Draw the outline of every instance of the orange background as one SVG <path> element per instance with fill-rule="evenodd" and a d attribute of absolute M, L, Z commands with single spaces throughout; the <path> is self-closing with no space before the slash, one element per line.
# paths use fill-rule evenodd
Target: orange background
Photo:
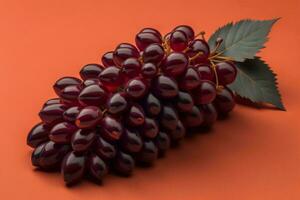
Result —
<path fill-rule="evenodd" d="M 163 1 L 159 0 L 110 1 L 94 0 L 53 0 L 49 1 L 31 0 L 0 0 L 0 68 L 1 74 L 0 83 L 1 87 L 0 110 L 1 131 L 0 144 L 0 199 L 65 199 L 80 200 L 85 199 L 110 200 L 131 199 L 167 199 L 244 200 L 260 199 L 265 200 L 300 200 L 300 111 L 299 100 L 300 68 L 299 64 L 300 40 L 299 25 L 300 9 L 299 0 L 276 1 L 272 0 L 224 0 L 220 1 L 184 0 Z M 288 111 L 284 112 L 270 109 L 261 110 L 238 105 L 229 119 L 217 122 L 211 133 L 187 139 L 179 149 L 170 150 L 166 158 L 158 161 L 152 169 L 136 169 L 133 177 L 127 179 L 108 175 L 104 180 L 104 186 L 99 186 L 86 181 L 74 188 L 66 188 L 59 173 L 43 173 L 34 171 L 30 161 L 31 150 L 25 143 L 28 130 L 39 121 L 37 114 L 43 102 L 55 95 L 51 87 L 55 80 L 66 75 L 77 75 L 81 66 L 90 62 L 99 62 L 101 56 L 105 51 L 112 50 L 120 42 L 133 42 L 134 36 L 142 27 L 154 27 L 165 33 L 178 24 L 191 24 L 197 32 L 205 30 L 209 36 L 216 28 L 228 22 L 245 18 L 268 19 L 275 17 L 283 17 L 273 29 L 266 49 L 260 54 L 272 67 L 277 72 L 283 99 Z"/>

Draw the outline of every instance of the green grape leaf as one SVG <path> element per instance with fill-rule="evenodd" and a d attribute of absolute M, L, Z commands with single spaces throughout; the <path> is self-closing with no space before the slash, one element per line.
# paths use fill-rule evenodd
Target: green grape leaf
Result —
<path fill-rule="evenodd" d="M 211 50 L 215 49 L 216 43 L 217 38 L 221 38 L 224 40 L 219 48 L 218 47 L 217 53 L 220 53 L 220 55 L 227 56 L 233 58 L 235 61 L 242 62 L 246 59 L 253 59 L 257 52 L 264 47 L 265 42 L 268 40 L 268 35 L 273 25 L 279 18 L 275 19 L 269 20 L 250 20 L 248 19 L 239 21 L 236 23 L 230 23 L 220 28 L 210 37 L 208 42 Z"/>
<path fill-rule="evenodd" d="M 269 103 L 282 110 L 286 110 L 281 100 L 281 96 L 277 87 L 277 83 L 276 74 L 271 70 L 267 64 L 258 57 L 253 58 L 255 59 L 248 59 L 243 62 L 237 62 L 238 73 L 235 81 L 231 84 L 229 86 L 235 93 L 242 97 L 250 100 L 255 103 Z"/>

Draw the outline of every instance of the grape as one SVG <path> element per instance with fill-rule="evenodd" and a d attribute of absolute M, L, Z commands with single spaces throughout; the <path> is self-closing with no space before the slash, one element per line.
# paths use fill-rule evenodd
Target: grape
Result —
<path fill-rule="evenodd" d="M 128 103 L 127 102 L 125 93 L 115 93 L 108 101 L 108 112 L 112 114 L 119 114 L 125 111 L 127 108 Z"/>
<path fill-rule="evenodd" d="M 127 48 L 131 49 L 135 52 L 138 52 L 137 48 L 133 45 L 129 43 L 123 43 L 119 44 L 116 48 L 116 49 L 123 48 Z"/>
<path fill-rule="evenodd" d="M 32 165 L 36 167 L 40 167 L 40 163 L 39 163 L 41 155 L 43 151 L 46 144 L 47 143 L 43 143 L 39 145 L 34 149 L 34 151 L 32 153 L 31 157 L 31 161 Z"/>
<path fill-rule="evenodd" d="M 113 51 L 109 51 L 111 52 L 106 52 L 102 57 L 101 59 L 102 63 L 105 67 L 114 66 L 115 66 L 115 64 L 113 58 Z"/>
<path fill-rule="evenodd" d="M 161 68 L 164 74 L 165 74 L 172 77 L 176 77 L 184 73 L 188 65 L 188 59 L 186 55 L 182 53 L 178 52 L 173 52 L 168 55 L 163 62 L 163 63 L 161 66 Z"/>
<path fill-rule="evenodd" d="M 128 112 L 128 123 L 132 126 L 136 127 L 137 126 L 143 125 L 143 124 L 145 120 L 145 114 L 143 108 L 138 104 L 133 104 L 130 108 Z"/>
<path fill-rule="evenodd" d="M 156 64 L 161 62 L 164 57 L 165 51 L 164 53 L 164 48 L 159 44 L 151 44 L 144 49 L 142 57 L 144 62 L 146 63 L 148 62 Z"/>
<path fill-rule="evenodd" d="M 235 79 L 237 75 L 237 70 L 236 66 L 232 63 L 228 62 L 223 62 L 216 64 L 216 71 L 218 76 L 218 80 L 220 85 L 224 85 L 224 86 L 229 84 L 233 82 Z"/>
<path fill-rule="evenodd" d="M 108 95 L 106 90 L 99 85 L 97 84 L 92 84 L 94 85 L 90 85 L 84 88 L 83 88 L 78 97 L 79 103 L 84 106 L 99 106 L 105 104 L 107 100 Z"/>
<path fill-rule="evenodd" d="M 71 105 L 77 105 L 78 103 L 78 97 L 81 91 L 81 87 L 78 85 L 71 85 L 66 87 L 61 91 L 61 92 L 60 96 L 62 100 L 63 103 Z"/>
<path fill-rule="evenodd" d="M 104 67 L 98 64 L 89 64 L 85 65 L 82 69 L 81 68 L 80 75 L 83 80 L 90 79 L 94 78 L 94 79 L 98 78 L 99 74 L 103 71 Z"/>
<path fill-rule="evenodd" d="M 215 84 L 209 81 L 203 81 L 200 85 L 194 92 L 195 102 L 197 105 L 202 104 L 206 104 L 210 103 L 215 99 L 216 95 L 216 88 Z"/>
<path fill-rule="evenodd" d="M 137 130 L 130 129 L 126 129 L 124 132 L 123 136 L 122 134 L 121 142 L 122 148 L 126 151 L 131 153 L 135 153 L 140 151 L 143 145 L 142 139 L 141 138 Z"/>
<path fill-rule="evenodd" d="M 91 145 L 94 141 L 96 136 L 96 132 L 94 130 L 84 129 L 78 129 L 75 134 L 73 134 L 71 141 L 72 149 L 76 152 L 84 152 L 88 150 Z"/>
<path fill-rule="evenodd" d="M 153 28 L 144 28 L 139 32 L 144 33 L 152 33 L 159 37 L 160 39 L 162 37 L 160 32 L 157 30 Z"/>
<path fill-rule="evenodd" d="M 84 88 L 91 85 L 97 85 L 102 86 L 102 84 L 99 80 L 98 78 L 96 79 L 87 79 L 82 83 L 82 87 Z"/>
<path fill-rule="evenodd" d="M 109 116 L 105 116 L 102 121 L 101 124 L 102 129 L 101 127 L 102 136 L 106 139 L 110 141 L 112 141 L 119 140 L 123 132 L 123 128 L 122 124 L 115 119 Z"/>
<path fill-rule="evenodd" d="M 135 39 L 136 45 L 141 51 L 145 51 L 143 50 L 151 44 L 156 43 L 161 44 L 162 42 L 161 38 L 156 34 L 155 33 L 145 32 L 141 32 L 137 34 Z"/>
<path fill-rule="evenodd" d="M 161 109 L 161 104 L 159 100 L 160 99 L 158 99 L 151 93 L 150 92 L 144 101 L 144 108 L 148 116 L 156 116 L 160 113 Z"/>
<path fill-rule="evenodd" d="M 79 106 L 73 106 L 75 107 L 71 107 L 66 110 L 63 114 L 63 119 L 66 121 L 71 122 L 75 122 L 76 119 L 81 109 Z"/>
<path fill-rule="evenodd" d="M 175 31 L 171 33 L 170 38 L 170 46 L 174 51 L 178 51 L 178 52 L 182 51 L 186 49 L 188 45 L 188 39 L 189 41 L 188 37 L 183 31 L 179 30 L 175 30 Z"/>
<path fill-rule="evenodd" d="M 98 156 L 105 160 L 111 159 L 114 158 L 116 154 L 116 150 L 114 146 L 99 136 L 96 136 L 95 143 L 95 150 Z"/>
<path fill-rule="evenodd" d="M 93 106 L 88 106 L 84 108 L 79 112 L 79 113 L 76 118 L 76 119 L 75 123 L 77 127 L 82 128 L 91 128 L 96 126 L 100 122 L 102 118 L 102 114 L 101 110 L 97 107 Z"/>
<path fill-rule="evenodd" d="M 99 75 L 99 79 L 104 86 L 111 92 L 115 90 L 120 84 L 121 86 L 122 81 L 122 77 L 120 71 L 120 69 L 114 66 L 112 66 L 105 68 Z"/>
<path fill-rule="evenodd" d="M 46 106 L 40 111 L 39 115 L 41 119 L 45 124 L 52 125 L 59 122 L 63 121 L 63 115 L 64 111 L 68 108 L 65 105 L 61 104 L 54 104 Z"/>
<path fill-rule="evenodd" d="M 235 101 L 234 96 L 231 90 L 230 89 L 225 87 L 225 88 L 221 89 L 223 90 L 218 91 L 216 98 L 214 102 L 215 107 L 216 106 L 218 113 L 223 114 L 223 115 L 228 113 L 233 109 L 235 105 Z"/>
<path fill-rule="evenodd" d="M 76 132 L 77 128 L 77 127 L 70 123 L 66 122 L 62 122 L 57 124 L 51 129 L 49 136 L 50 140 L 56 143 L 60 143 L 64 144 L 64 143 L 66 144 L 70 142 L 72 135 Z"/>
<path fill-rule="evenodd" d="M 203 114 L 199 109 L 198 107 L 194 106 L 193 107 L 190 111 L 185 113 L 182 118 L 183 124 L 186 125 L 184 126 L 189 128 L 193 127 L 196 127 L 201 125 L 203 121 Z"/>
<path fill-rule="evenodd" d="M 136 58 L 129 58 L 125 60 L 122 65 L 122 74 L 128 79 L 130 79 L 138 76 L 141 70 L 141 66 L 142 68 L 140 61 Z"/>
<path fill-rule="evenodd" d="M 172 98 L 177 96 L 178 92 L 178 86 L 175 81 L 171 78 L 163 75 L 159 75 L 154 81 L 154 92 L 159 96 L 162 98 Z"/>
<path fill-rule="evenodd" d="M 97 155 L 93 153 L 93 154 L 90 155 L 88 160 L 88 164 L 90 175 L 98 181 L 102 180 L 103 176 L 107 174 L 108 173 L 108 169 L 106 163 Z"/>
<path fill-rule="evenodd" d="M 193 107 L 194 106 L 194 102 L 193 98 L 189 93 L 185 92 L 179 92 L 178 95 L 176 103 L 177 108 L 179 111 L 186 112 L 190 111 Z"/>
<path fill-rule="evenodd" d="M 126 59 L 131 58 L 138 58 L 139 56 L 139 52 L 135 49 L 131 48 L 121 47 L 122 48 L 118 48 L 115 50 L 113 55 L 114 63 L 116 63 L 117 66 L 122 66 L 123 63 Z"/>
<path fill-rule="evenodd" d="M 130 79 L 125 87 L 125 91 L 128 96 L 135 99 L 139 99 L 145 96 L 146 93 L 148 89 L 147 90 L 147 86 L 144 80 L 140 78 Z"/>
<path fill-rule="evenodd" d="M 177 26 L 174 30 L 178 30 L 184 32 L 188 38 L 189 40 L 193 40 L 194 38 L 194 31 L 190 26 L 184 25 L 179 25 L 181 26 Z"/>
<path fill-rule="evenodd" d="M 213 69 L 208 65 L 206 65 L 202 64 L 204 65 L 199 64 L 199 65 L 194 66 L 196 67 L 199 74 L 200 79 L 203 80 L 208 80 L 214 82 L 215 82 L 215 75 Z"/>
<path fill-rule="evenodd" d="M 164 155 L 165 152 L 169 149 L 170 145 L 170 139 L 168 135 L 164 132 L 159 132 L 156 137 L 155 140 L 155 145 L 156 145 L 158 149 L 159 155 Z"/>
<path fill-rule="evenodd" d="M 61 100 L 58 98 L 53 98 L 48 100 L 44 103 L 43 107 L 45 107 L 49 105 L 57 104 L 61 103 Z"/>
<path fill-rule="evenodd" d="M 188 49 L 186 53 L 188 56 L 188 57 L 192 58 L 195 56 L 198 56 L 194 59 L 193 59 L 193 63 L 196 64 L 205 63 L 210 53 L 210 50 L 208 45 L 206 41 L 199 39 L 195 39 L 197 40 L 192 41 L 189 45 Z"/>
<path fill-rule="evenodd" d="M 192 90 L 196 88 L 201 84 L 201 80 L 197 71 L 194 67 L 190 66 L 191 67 L 188 67 L 185 73 L 182 77 L 179 83 L 179 86 L 181 90 L 187 91 Z"/>
<path fill-rule="evenodd" d="M 60 96 L 63 89 L 68 86 L 75 85 L 80 85 L 82 81 L 80 79 L 73 77 L 64 77 L 56 81 L 54 85 L 53 86 L 54 90 L 58 96 Z"/>
<path fill-rule="evenodd" d="M 154 143 L 150 140 L 146 140 L 143 145 L 143 147 L 141 151 L 139 153 L 137 157 L 138 161 L 139 161 L 146 164 L 150 164 L 154 162 L 157 159 L 158 155 L 158 150 Z"/>
<path fill-rule="evenodd" d="M 152 63 L 144 63 L 141 69 L 141 73 L 144 78 L 148 78 L 150 79 L 154 78 L 157 74 L 158 73 L 158 69 L 156 65 Z"/>
<path fill-rule="evenodd" d="M 215 107 L 213 104 L 205 104 L 200 106 L 200 109 L 203 114 L 203 121 L 202 126 L 212 126 L 213 124 L 216 120 L 218 115 Z"/>
<path fill-rule="evenodd" d="M 49 128 L 42 123 L 38 123 L 40 124 L 35 125 L 30 131 L 27 137 L 27 145 L 31 146 L 31 147 L 35 148 L 41 144 L 49 140 L 48 133 L 49 135 Z"/>
<path fill-rule="evenodd" d="M 159 128 L 157 123 L 153 118 L 149 118 L 147 117 L 146 116 L 145 121 L 141 130 L 142 130 L 141 132 L 144 137 L 148 138 L 152 138 L 156 137 L 157 133 L 158 135 Z"/>
<path fill-rule="evenodd" d="M 132 172 L 135 165 L 134 159 L 130 155 L 123 152 L 119 152 L 114 162 L 114 169 L 120 174 L 125 176 L 129 176 Z"/>
<path fill-rule="evenodd" d="M 174 130 L 170 131 L 170 134 L 169 134 L 172 141 L 177 142 L 182 139 L 183 139 L 186 133 L 186 130 L 184 126 L 180 120 L 178 120 L 176 127 Z"/>
<path fill-rule="evenodd" d="M 170 130 L 174 130 L 176 128 L 178 121 L 178 117 L 177 113 L 173 107 L 168 105 L 166 105 L 162 107 L 161 117 L 160 122 L 163 128 Z"/>

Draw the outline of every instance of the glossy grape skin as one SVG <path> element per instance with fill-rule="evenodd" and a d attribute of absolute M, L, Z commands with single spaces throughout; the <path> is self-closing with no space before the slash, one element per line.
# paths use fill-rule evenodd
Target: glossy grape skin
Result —
<path fill-rule="evenodd" d="M 194 64 L 198 64 L 206 62 L 206 61 L 210 54 L 210 50 L 208 45 L 206 41 L 199 39 L 195 39 L 197 40 L 192 41 L 189 45 L 188 49 L 186 53 L 188 56 L 188 57 L 192 58 L 198 54 L 198 53 L 202 52 L 202 54 L 197 56 L 197 58 L 193 59 L 192 63 Z"/>
<path fill-rule="evenodd" d="M 161 70 L 162 68 L 163 73 L 173 78 L 183 74 L 186 70 L 189 62 L 187 57 L 185 54 L 178 52 L 172 52 L 166 57 L 161 65 Z"/>
<path fill-rule="evenodd" d="M 174 130 L 170 131 L 170 134 L 169 134 L 172 141 L 178 142 L 178 141 L 183 139 L 186 133 L 186 130 L 184 126 L 180 120 L 178 120 L 176 127 Z"/>
<path fill-rule="evenodd" d="M 145 164 L 151 164 L 157 159 L 158 155 L 158 149 L 154 143 L 154 142 L 150 140 L 146 140 L 143 145 L 142 150 L 138 153 L 137 158 L 138 161 Z"/>
<path fill-rule="evenodd" d="M 76 119 L 75 123 L 78 128 L 92 128 L 99 124 L 103 116 L 101 111 L 98 107 L 94 106 L 87 106 L 82 109 L 77 116 Z"/>
<path fill-rule="evenodd" d="M 199 74 L 200 79 L 203 80 L 208 80 L 214 82 L 215 82 L 215 74 L 212 68 L 208 65 L 203 65 L 205 64 L 201 65 L 202 64 L 194 66 L 196 67 Z"/>
<path fill-rule="evenodd" d="M 61 104 L 53 104 L 51 105 L 46 106 L 40 111 L 39 115 L 41 119 L 44 123 L 48 125 L 52 125 L 59 122 L 63 121 L 63 115 L 64 111 L 68 108 L 65 105 Z"/>
<path fill-rule="evenodd" d="M 57 169 L 62 161 L 65 155 L 70 151 L 70 147 L 69 145 L 57 144 L 51 141 L 47 142 L 46 142 L 43 148 L 40 153 L 38 161 L 38 164 L 40 168 L 46 170 L 50 170 Z"/>
<path fill-rule="evenodd" d="M 236 78 L 237 74 L 237 70 L 236 66 L 232 63 L 228 62 L 221 62 L 216 64 L 216 70 L 218 77 L 219 84 L 224 86 L 229 84 L 233 82 Z"/>
<path fill-rule="evenodd" d="M 61 172 L 63 176 L 64 180 L 67 185 L 70 185 L 76 183 L 82 179 L 84 175 L 86 163 L 87 158 L 83 155 L 77 154 L 74 152 L 70 152 L 64 159 L 63 163 L 62 164 Z"/>
<path fill-rule="evenodd" d="M 61 91 L 61 92 L 60 96 L 63 103 L 69 105 L 78 105 L 78 97 L 81 91 L 81 86 L 79 85 L 71 85 L 66 87 Z"/>
<path fill-rule="evenodd" d="M 53 86 L 53 88 L 55 92 L 58 96 L 60 96 L 63 89 L 68 86 L 75 85 L 79 85 L 83 82 L 79 79 L 74 77 L 65 77 L 58 79 Z"/>
<path fill-rule="evenodd" d="M 170 36 L 170 45 L 171 49 L 175 51 L 180 52 L 184 50 L 188 47 L 188 39 L 187 35 L 182 31 L 180 30 L 176 30 L 172 32 Z"/>
<path fill-rule="evenodd" d="M 164 132 L 159 132 L 156 137 L 154 141 L 156 146 L 158 149 L 159 155 L 164 155 L 166 151 L 170 148 L 171 141 L 169 135 Z"/>
<path fill-rule="evenodd" d="M 162 42 L 161 38 L 156 34 L 155 33 L 145 32 L 141 32 L 137 34 L 135 39 L 136 45 L 140 50 L 141 51 L 145 51 L 143 50 L 151 44 L 156 43 L 161 44 Z"/>
<path fill-rule="evenodd" d="M 79 106 L 73 106 L 75 107 L 71 107 L 66 110 L 63 114 L 64 121 L 65 120 L 69 122 L 75 122 L 76 118 L 78 115 L 81 109 Z"/>
<path fill-rule="evenodd" d="M 88 64 L 84 66 L 83 67 L 80 72 L 80 75 L 83 80 L 91 79 L 95 79 L 98 78 L 99 74 L 103 71 L 104 67 L 98 64 L 94 64 L 94 63 L 92 64 Z"/>
<path fill-rule="evenodd" d="M 49 140 L 48 133 L 49 135 L 49 128 L 47 126 L 42 123 L 39 123 L 33 127 L 30 131 L 27 137 L 27 145 L 33 148 L 35 148 L 41 144 Z"/>
<path fill-rule="evenodd" d="M 82 84 L 82 88 L 83 88 L 87 87 L 91 85 L 98 85 L 102 87 L 102 83 L 99 81 L 98 77 L 95 79 L 86 79 Z"/>
<path fill-rule="evenodd" d="M 71 141 L 72 149 L 76 152 L 84 152 L 88 150 L 91 145 L 94 141 L 96 137 L 96 132 L 95 130 L 83 129 L 78 129 L 72 137 Z"/>
<path fill-rule="evenodd" d="M 127 43 L 120 43 L 116 48 L 116 49 L 121 48 L 129 48 L 136 52 L 138 52 L 138 50 L 133 44 Z"/>
<path fill-rule="evenodd" d="M 157 30 L 153 28 L 144 28 L 139 32 L 144 33 L 152 33 L 156 35 L 160 38 L 162 37 L 161 33 Z"/>
<path fill-rule="evenodd" d="M 189 111 L 193 108 L 194 104 L 194 101 L 192 96 L 187 92 L 181 92 L 181 90 L 178 94 L 177 100 L 176 102 L 176 106 L 179 111 L 185 112 Z"/>
<path fill-rule="evenodd" d="M 159 97 L 164 98 L 172 98 L 177 96 L 178 92 L 178 86 L 175 80 L 169 77 L 163 75 L 159 75 L 154 81 L 154 91 Z"/>
<path fill-rule="evenodd" d="M 127 176 L 131 175 L 135 165 L 135 162 L 131 155 L 128 154 L 123 152 L 119 152 L 116 157 L 113 164 L 115 171 L 121 175 L 126 176 Z"/>
<path fill-rule="evenodd" d="M 138 76 L 141 70 L 141 66 L 142 68 L 140 61 L 136 58 L 129 58 L 125 60 L 122 65 L 122 75 L 123 75 L 127 78 L 125 79 L 130 79 Z"/>
<path fill-rule="evenodd" d="M 49 105 L 58 104 L 62 103 L 60 102 L 62 101 L 58 98 L 53 98 L 48 100 L 44 103 L 43 107 L 45 107 Z"/>
<path fill-rule="evenodd" d="M 129 125 L 133 126 L 134 127 L 143 125 L 143 124 L 145 120 L 145 114 L 143 108 L 138 104 L 134 104 L 129 108 L 127 120 Z"/>
<path fill-rule="evenodd" d="M 83 88 L 78 97 L 79 103 L 83 106 L 100 106 L 106 103 L 108 95 L 108 92 L 104 88 L 97 84 L 92 84 L 94 85 L 90 85 L 84 88 Z"/>
<path fill-rule="evenodd" d="M 101 59 L 102 63 L 105 67 L 113 66 L 117 64 L 114 63 L 113 56 L 113 51 L 108 51 L 110 52 L 107 52 L 103 55 Z"/>
<path fill-rule="evenodd" d="M 188 38 L 190 41 L 194 39 L 195 33 L 194 35 L 194 31 L 190 26 L 184 25 L 179 25 L 181 26 L 177 26 L 174 30 L 179 30 L 185 33 Z"/>
<path fill-rule="evenodd" d="M 123 93 L 116 93 L 112 96 L 111 97 L 108 101 L 107 106 L 108 112 L 115 115 L 122 113 L 127 110 L 128 104 L 125 93 L 121 92 Z"/>
<path fill-rule="evenodd" d="M 146 117 L 144 123 L 142 128 L 141 126 L 141 131 L 140 131 L 143 136 L 147 138 L 155 138 L 159 131 L 159 127 L 156 121 L 152 118 Z"/>
<path fill-rule="evenodd" d="M 225 87 L 225 88 L 221 89 L 223 90 L 218 91 L 216 98 L 214 102 L 214 104 L 216 107 L 219 114 L 224 115 L 225 115 L 231 111 L 232 111 L 235 106 L 235 101 L 234 96 L 231 90 L 230 89 Z"/>
<path fill-rule="evenodd" d="M 204 104 L 206 105 L 201 105 L 199 109 L 200 109 L 203 114 L 203 121 L 202 126 L 206 126 L 207 127 L 212 126 L 217 119 L 218 115 L 217 111 L 214 105 L 212 104 Z"/>
<path fill-rule="evenodd" d="M 194 98 L 195 104 L 199 105 L 202 104 L 208 104 L 212 102 L 215 99 L 216 95 L 216 87 L 214 83 L 209 81 L 203 81 L 198 88 L 195 89 L 194 94 Z"/>
<path fill-rule="evenodd" d="M 191 66 L 190 67 L 189 66 L 184 74 L 181 78 L 179 84 L 179 88 L 185 91 L 189 91 L 194 89 L 198 87 L 201 83 L 201 78 L 200 80 L 199 74 L 195 68 Z"/>
<path fill-rule="evenodd" d="M 168 130 L 172 130 L 176 129 L 176 128 L 178 121 L 178 115 L 174 107 L 169 105 L 164 105 L 162 108 L 162 110 L 160 116 L 160 123 L 162 127 Z"/>
<path fill-rule="evenodd" d="M 105 160 L 109 160 L 115 157 L 116 155 L 116 148 L 111 144 L 105 140 L 101 137 L 100 136 L 96 136 L 95 143 L 95 151 L 99 157 L 100 157 Z"/>
<path fill-rule="evenodd" d="M 53 127 L 50 132 L 49 135 L 50 140 L 56 143 L 61 144 L 68 144 L 70 141 L 73 134 L 77 131 L 77 127 L 72 124 L 72 123 L 65 122 L 61 122 L 53 126 Z"/>
<path fill-rule="evenodd" d="M 158 68 L 155 64 L 151 63 L 144 63 L 141 69 L 141 73 L 144 78 L 148 78 L 150 79 L 154 78 L 157 74 L 158 72 Z"/>
<path fill-rule="evenodd" d="M 164 49 L 160 44 L 158 44 L 154 43 L 156 44 L 151 44 L 144 49 L 142 57 L 144 63 L 150 62 L 151 63 L 157 64 L 161 62 L 164 57 L 165 54 Z"/>
<path fill-rule="evenodd" d="M 109 141 L 112 141 L 119 140 L 123 132 L 123 127 L 121 123 L 112 117 L 110 116 L 105 116 L 102 121 L 101 124 L 101 136 L 102 136 Z"/>
<path fill-rule="evenodd" d="M 159 115 L 159 114 L 161 110 L 161 104 L 158 98 L 157 98 L 151 93 L 149 93 L 145 99 L 143 103 L 144 105 L 144 109 L 148 116 L 153 117 Z"/>
<path fill-rule="evenodd" d="M 124 47 L 120 47 L 122 48 L 118 48 L 115 50 L 113 55 L 114 63 L 116 63 L 117 66 L 122 66 L 123 63 L 126 59 L 131 58 L 137 58 L 139 57 L 139 53 L 136 49 Z"/>
<path fill-rule="evenodd" d="M 88 161 L 88 167 L 90 175 L 98 181 L 101 181 L 104 176 L 108 173 L 108 168 L 105 162 L 97 155 L 93 153 L 89 156 Z"/>
<path fill-rule="evenodd" d="M 184 126 L 188 128 L 197 127 L 201 125 L 203 121 L 203 114 L 199 109 L 198 107 L 194 106 L 193 107 L 191 111 L 184 113 L 184 114 L 181 119 L 184 125 Z"/>
<path fill-rule="evenodd" d="M 135 78 L 128 81 L 125 87 L 125 91 L 128 96 L 134 99 L 139 99 L 143 97 L 144 97 L 147 92 L 148 89 L 146 83 L 143 79 L 139 78 Z"/>
<path fill-rule="evenodd" d="M 34 149 L 34 150 L 31 155 L 31 162 L 33 166 L 38 167 L 40 166 L 39 161 L 42 153 L 46 144 L 47 143 L 43 143 L 39 145 Z"/>
<path fill-rule="evenodd" d="M 131 153 L 135 153 L 140 151 L 143 145 L 143 144 L 142 140 L 137 130 L 131 129 L 125 129 L 124 133 L 121 138 L 121 145 L 124 151 Z"/>
<path fill-rule="evenodd" d="M 111 66 L 106 68 L 99 74 L 99 79 L 104 86 L 110 91 L 114 91 L 120 84 L 121 86 L 122 80 L 121 72 L 119 68 L 115 66 Z"/>

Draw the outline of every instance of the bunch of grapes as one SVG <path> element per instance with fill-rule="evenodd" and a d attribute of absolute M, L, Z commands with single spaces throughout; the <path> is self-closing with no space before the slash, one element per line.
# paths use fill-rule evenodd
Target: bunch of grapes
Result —
<path fill-rule="evenodd" d="M 86 176 L 100 182 L 104 175 L 110 171 L 123 175 L 130 175 L 136 163 L 151 165 L 158 157 L 163 156 L 169 147 L 173 144 L 178 144 L 190 130 L 211 126 L 216 120 L 218 115 L 225 115 L 233 109 L 235 103 L 232 91 L 226 86 L 235 80 L 237 71 L 233 61 L 229 58 L 223 57 L 216 52 L 223 39 L 218 38 L 215 49 L 210 49 L 204 37 L 204 32 L 196 35 L 191 27 L 182 24 L 163 37 L 158 31 L 152 28 L 145 28 L 138 33 L 135 38 L 136 46 L 128 43 L 120 43 L 114 51 L 107 52 L 102 57 L 102 64 L 87 64 L 80 71 L 80 79 L 73 77 L 64 77 L 55 82 L 53 87 L 58 97 L 47 101 L 43 106 L 39 114 L 42 122 L 33 127 L 27 138 L 27 144 L 34 148 L 31 159 L 33 165 L 42 170 L 60 170 L 67 185 L 77 182 Z"/>

